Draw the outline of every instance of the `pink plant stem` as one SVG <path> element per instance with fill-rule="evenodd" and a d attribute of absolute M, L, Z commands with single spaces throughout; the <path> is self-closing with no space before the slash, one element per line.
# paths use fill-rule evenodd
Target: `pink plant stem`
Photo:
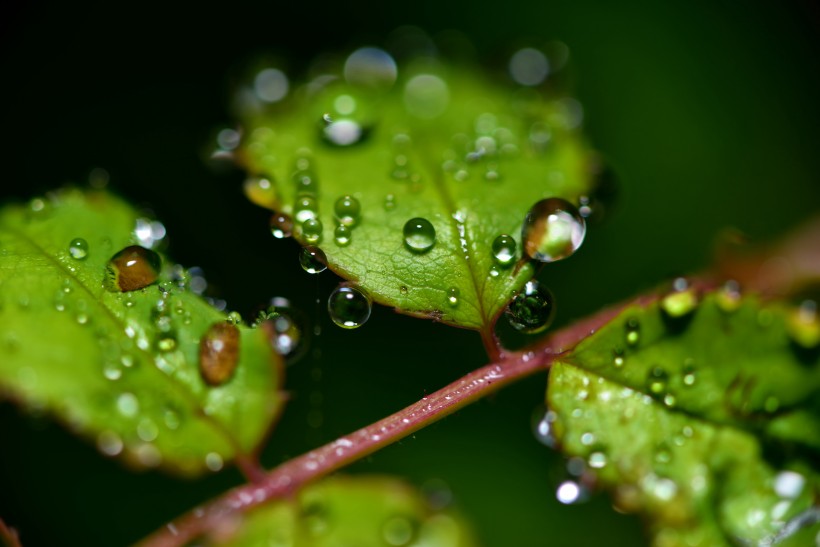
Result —
<path fill-rule="evenodd" d="M 411 434 L 487 395 L 509 384 L 548 368 L 555 358 L 575 345 L 617 315 L 622 306 L 618 306 L 603 311 L 583 321 L 556 332 L 526 351 L 505 353 L 501 359 L 472 372 L 442 389 L 390 416 L 280 465 L 258 480 L 235 488 L 208 503 L 176 519 L 143 540 L 140 545 L 154 547 L 166 547 L 183 545 L 216 526 L 225 519 L 270 501 L 287 496 L 300 488 Z"/>

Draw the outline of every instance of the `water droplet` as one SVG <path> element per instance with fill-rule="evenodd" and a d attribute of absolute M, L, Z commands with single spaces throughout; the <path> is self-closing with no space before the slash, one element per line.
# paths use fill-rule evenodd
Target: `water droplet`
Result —
<path fill-rule="evenodd" d="M 578 482 L 570 480 L 561 483 L 556 490 L 556 499 L 560 502 L 567 505 L 571 504 L 580 503 L 586 500 L 589 496 L 588 492 L 584 486 Z"/>
<path fill-rule="evenodd" d="M 262 177 L 248 177 L 243 184 L 243 190 L 246 197 L 253 203 L 262 207 L 271 208 L 275 206 L 278 201 L 278 197 L 275 186 L 270 179 Z"/>
<path fill-rule="evenodd" d="M 820 346 L 820 317 L 818 314 L 817 304 L 816 300 L 806 299 L 788 313 L 786 323 L 787 331 L 793 342 L 803 348 L 810 350 Z"/>
<path fill-rule="evenodd" d="M 240 313 L 236 311 L 232 311 L 227 314 L 226 321 L 229 325 L 238 325 L 242 323 L 242 318 Z"/>
<path fill-rule="evenodd" d="M 693 386 L 696 382 L 696 369 L 694 365 L 694 361 L 691 359 L 686 359 L 682 371 L 683 375 L 682 380 L 683 385 L 689 387 Z"/>
<path fill-rule="evenodd" d="M 452 307 L 457 307 L 458 303 L 459 303 L 460 291 L 457 287 L 450 287 L 447 291 L 447 300 L 448 304 Z"/>
<path fill-rule="evenodd" d="M 346 80 L 351 84 L 386 89 L 393 85 L 397 77 L 397 66 L 391 55 L 383 50 L 373 47 L 363 47 L 352 52 L 345 61 L 343 73 Z"/>
<path fill-rule="evenodd" d="M 552 322 L 555 312 L 554 299 L 550 291 L 542 286 L 534 279 L 525 284 L 524 289 L 514 297 L 506 309 L 505 313 L 511 325 L 517 330 L 530 334 L 538 333 L 547 329 Z"/>
<path fill-rule="evenodd" d="M 406 247 L 413 252 L 418 253 L 424 253 L 433 248 L 436 240 L 436 233 L 432 224 L 427 220 L 423 218 L 413 218 L 405 223 L 403 230 L 404 240 Z"/>
<path fill-rule="evenodd" d="M 140 246 L 129 246 L 117 253 L 108 261 L 105 274 L 105 283 L 108 290 L 126 292 L 141 289 L 156 282 L 158 277 L 161 265 L 161 257 L 155 252 Z"/>
<path fill-rule="evenodd" d="M 122 375 L 122 370 L 117 362 L 111 361 L 106 361 L 103 366 L 103 374 L 106 379 L 114 381 L 120 379 Z"/>
<path fill-rule="evenodd" d="M 492 253 L 496 263 L 503 267 L 507 267 L 515 262 L 516 252 L 516 243 L 513 237 L 506 234 L 502 234 L 495 238 L 492 245 Z"/>
<path fill-rule="evenodd" d="M 71 257 L 77 260 L 83 260 L 87 257 L 89 248 L 86 240 L 82 238 L 73 238 L 69 244 L 69 253 Z"/>
<path fill-rule="evenodd" d="M 288 238 L 292 235 L 293 227 L 293 221 L 287 214 L 277 213 L 271 217 L 270 224 L 271 232 L 274 237 L 278 239 Z"/>
<path fill-rule="evenodd" d="M 384 209 L 387 211 L 391 211 L 395 209 L 396 205 L 396 200 L 394 194 L 386 194 L 384 201 Z"/>
<path fill-rule="evenodd" d="M 273 308 L 269 313 L 264 326 L 273 347 L 280 355 L 290 356 L 294 355 L 302 338 L 302 331 L 285 303 L 285 306 L 278 306 Z"/>
<path fill-rule="evenodd" d="M 122 439 L 114 431 L 106 430 L 100 433 L 97 438 L 97 446 L 101 453 L 107 456 L 114 456 L 118 455 L 122 452 L 124 445 Z"/>
<path fill-rule="evenodd" d="M 176 349 L 177 343 L 175 336 L 171 333 L 164 333 L 157 339 L 156 348 L 161 352 L 168 352 L 172 351 Z"/>
<path fill-rule="evenodd" d="M 778 473 L 774 479 L 774 489 L 778 496 L 788 499 L 795 499 L 799 497 L 805 486 L 806 480 L 805 476 L 794 471 L 785 470 Z"/>
<path fill-rule="evenodd" d="M 287 77 L 282 71 L 275 68 L 266 68 L 255 75 L 253 88 L 258 99 L 266 103 L 274 103 L 283 99 L 287 94 L 289 90 L 289 82 Z"/>
<path fill-rule="evenodd" d="M 222 469 L 224 464 L 223 459 L 219 453 L 213 452 L 209 452 L 205 458 L 205 462 L 206 466 L 209 470 L 213 472 L 217 472 Z"/>
<path fill-rule="evenodd" d="M 659 305 L 665 316 L 671 319 L 677 319 L 687 316 L 695 310 L 699 301 L 698 295 L 694 288 L 691 287 L 687 279 L 682 277 L 678 277 L 673 281 L 671 291 L 662 298 Z"/>
<path fill-rule="evenodd" d="M 219 322 L 212 325 L 201 338 L 199 350 L 199 367 L 202 378 L 208 385 L 217 386 L 224 384 L 231 378 L 238 364 L 239 354 L 240 332 L 236 326 L 227 322 Z"/>
<path fill-rule="evenodd" d="M 736 311 L 740 305 L 742 296 L 738 282 L 733 280 L 727 280 L 722 286 L 715 296 L 717 305 L 723 312 L 728 313 Z"/>
<path fill-rule="evenodd" d="M 554 433 L 554 425 L 558 418 L 556 413 L 551 410 L 546 410 L 541 406 L 534 411 L 532 420 L 533 428 L 533 433 L 536 439 L 542 444 L 551 448 L 555 447 L 557 442 Z"/>
<path fill-rule="evenodd" d="M 640 339 L 640 324 L 637 318 L 632 317 L 628 319 L 625 323 L 625 332 L 626 330 L 625 338 L 628 346 L 633 347 L 637 345 Z"/>
<path fill-rule="evenodd" d="M 310 218 L 301 223 L 303 239 L 308 243 L 315 244 L 320 242 L 322 236 L 323 226 L 320 220 L 316 218 Z"/>
<path fill-rule="evenodd" d="M 139 410 L 139 404 L 135 395 L 129 392 L 126 392 L 119 395 L 116 402 L 117 409 L 119 413 L 126 417 L 135 417 Z"/>
<path fill-rule="evenodd" d="M 500 275 L 500 271 L 499 270 L 496 266 L 492 266 L 489 271 L 489 274 L 491 278 L 496 278 Z"/>
<path fill-rule="evenodd" d="M 536 86 L 543 82 L 546 78 L 549 72 L 549 63 L 547 57 L 540 51 L 533 48 L 523 48 L 515 53 L 511 58 L 509 64 L 509 72 L 515 82 L 525 86 Z"/>
<path fill-rule="evenodd" d="M 316 218 L 318 213 L 318 205 L 316 199 L 310 195 L 300 195 L 297 199 L 294 208 L 294 218 L 299 223 L 303 223 L 308 220 Z"/>
<path fill-rule="evenodd" d="M 624 358 L 624 350 L 621 348 L 616 348 L 613 352 L 613 366 L 619 368 L 623 367 L 625 361 Z"/>
<path fill-rule="evenodd" d="M 315 196 L 319 190 L 319 184 L 318 179 L 314 172 L 308 168 L 303 169 L 299 169 L 293 173 L 292 178 L 295 185 L 296 193 L 298 195 L 308 195 Z"/>
<path fill-rule="evenodd" d="M 588 458 L 588 464 L 590 468 L 595 469 L 600 469 L 605 467 L 608 461 L 608 459 L 605 453 L 596 451 L 590 454 Z"/>
<path fill-rule="evenodd" d="M 343 247 L 349 245 L 351 241 L 352 235 L 352 231 L 347 225 L 341 224 L 336 227 L 334 231 L 334 240 L 337 245 Z"/>
<path fill-rule="evenodd" d="M 521 236 L 526 254 L 531 258 L 543 262 L 552 262 L 569 257 L 580 247 L 584 239 L 586 228 L 584 219 L 573 205 L 560 198 L 550 198 L 540 201 L 533 206 L 527 214 L 523 224 Z"/>
<path fill-rule="evenodd" d="M 403 97 L 405 106 L 409 113 L 422 119 L 433 119 L 444 113 L 449 104 L 450 97 L 449 88 L 443 79 L 431 74 L 419 74 L 408 80 L 405 85 Z"/>
<path fill-rule="evenodd" d="M 178 412 L 170 408 L 169 408 L 164 411 L 163 416 L 163 420 L 167 428 L 171 430 L 176 430 L 180 426 L 181 422 L 180 416 Z"/>
<path fill-rule="evenodd" d="M 417 523 L 412 522 L 409 518 L 397 516 L 388 519 L 384 524 L 382 528 L 382 534 L 386 543 L 391 546 L 401 547 L 410 544 L 416 533 Z"/>
<path fill-rule="evenodd" d="M 369 319 L 371 311 L 371 300 L 369 296 L 359 289 L 350 285 L 343 284 L 336 288 L 330 295 L 327 306 L 330 317 L 335 324 L 343 328 L 352 329 L 360 327 Z"/>
<path fill-rule="evenodd" d="M 140 420 L 137 426 L 137 434 L 140 439 L 146 442 L 152 442 L 157 438 L 159 431 L 157 425 L 150 419 L 146 417 Z"/>
<path fill-rule="evenodd" d="M 346 195 L 339 198 L 335 203 L 334 210 L 337 221 L 342 225 L 353 226 L 358 223 L 360 212 L 360 203 L 356 198 L 350 195 Z"/>
<path fill-rule="evenodd" d="M 304 271 L 310 274 L 317 274 L 327 270 L 327 259 L 325 253 L 319 248 L 311 245 L 303 248 L 300 254 L 300 263 Z"/>
<path fill-rule="evenodd" d="M 657 396 L 663 395 L 666 391 L 669 378 L 667 371 L 661 367 L 653 367 L 648 374 L 646 386 L 650 394 Z"/>
<path fill-rule="evenodd" d="M 334 119 L 327 115 L 324 116 L 325 124 L 321 131 L 324 142 L 337 147 L 348 147 L 363 142 L 369 133 L 368 129 L 363 127 L 359 122 L 348 118 Z"/>

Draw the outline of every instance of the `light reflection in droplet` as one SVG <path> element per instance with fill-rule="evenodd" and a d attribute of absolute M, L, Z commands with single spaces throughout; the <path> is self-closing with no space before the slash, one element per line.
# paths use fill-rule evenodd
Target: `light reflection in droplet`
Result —
<path fill-rule="evenodd" d="M 283 99 L 287 94 L 289 90 L 289 82 L 287 76 L 280 70 L 273 68 L 269 68 L 261 71 L 257 74 L 254 80 L 254 90 L 258 98 L 267 103 L 274 103 Z"/>

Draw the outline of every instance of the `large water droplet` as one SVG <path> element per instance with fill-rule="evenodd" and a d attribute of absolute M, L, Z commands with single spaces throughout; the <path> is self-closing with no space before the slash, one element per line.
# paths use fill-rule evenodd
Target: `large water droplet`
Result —
<path fill-rule="evenodd" d="M 541 332 L 547 329 L 552 322 L 555 312 L 554 299 L 550 291 L 542 286 L 534 279 L 525 284 L 524 289 L 514 297 L 506 309 L 505 313 L 511 325 L 519 331 L 531 334 Z"/>
<path fill-rule="evenodd" d="M 492 253 L 496 263 L 503 267 L 509 266 L 515 262 L 516 252 L 516 243 L 513 237 L 506 234 L 502 234 L 495 238 L 492 245 Z"/>
<path fill-rule="evenodd" d="M 107 263 L 105 277 L 105 284 L 108 290 L 126 292 L 141 289 L 156 282 L 161 268 L 161 258 L 155 251 L 138 246 L 129 246 L 114 255 Z"/>
<path fill-rule="evenodd" d="M 208 385 L 215 386 L 222 385 L 230 379 L 237 367 L 239 356 L 240 333 L 238 328 L 234 325 L 225 321 L 212 324 L 201 339 L 199 349 L 199 367 L 202 378 Z"/>
<path fill-rule="evenodd" d="M 343 225 L 349 226 L 353 226 L 358 223 L 360 212 L 360 203 L 356 198 L 350 195 L 341 196 L 335 203 L 334 208 L 335 215 L 338 222 Z"/>
<path fill-rule="evenodd" d="M 300 263 L 302 267 L 307 273 L 316 274 L 323 272 L 327 269 L 327 259 L 325 253 L 320 248 L 313 246 L 307 246 L 302 249 L 300 255 Z"/>
<path fill-rule="evenodd" d="M 316 218 L 309 218 L 302 223 L 302 235 L 305 241 L 312 244 L 319 243 L 321 239 L 323 227 L 321 221 Z"/>
<path fill-rule="evenodd" d="M 435 229 L 429 221 L 423 218 L 413 218 L 406 222 L 403 229 L 404 241 L 407 248 L 416 253 L 424 253 L 433 248 L 436 240 L 436 234 Z"/>
<path fill-rule="evenodd" d="M 697 292 L 690 285 L 687 279 L 683 277 L 677 277 L 672 284 L 672 290 L 663 297 L 660 302 L 660 308 L 668 318 L 673 319 L 683 318 L 693 312 L 697 307 L 699 300 Z"/>
<path fill-rule="evenodd" d="M 71 257 L 77 260 L 83 260 L 87 257 L 89 248 L 88 244 L 86 240 L 82 238 L 73 238 L 69 244 L 69 253 Z"/>
<path fill-rule="evenodd" d="M 584 219 L 573 205 L 560 198 L 548 198 L 535 204 L 526 215 L 522 229 L 522 239 L 525 252 L 530 258 L 543 262 L 551 262 L 566 258 L 573 254 L 581 245 L 584 239 L 586 227 Z"/>
<path fill-rule="evenodd" d="M 369 319 L 371 312 L 371 300 L 369 296 L 361 290 L 353 286 L 344 284 L 336 288 L 330 295 L 327 306 L 330 317 L 335 324 L 343 328 L 352 329 L 360 327 Z"/>
<path fill-rule="evenodd" d="M 384 89 L 389 88 L 395 81 L 397 77 L 397 66 L 391 55 L 383 50 L 373 47 L 363 47 L 350 54 L 345 62 L 343 73 L 347 83 Z"/>
<path fill-rule="evenodd" d="M 293 221 L 287 214 L 277 213 L 271 217 L 270 223 L 271 233 L 275 238 L 280 239 L 291 237 L 293 229 Z"/>

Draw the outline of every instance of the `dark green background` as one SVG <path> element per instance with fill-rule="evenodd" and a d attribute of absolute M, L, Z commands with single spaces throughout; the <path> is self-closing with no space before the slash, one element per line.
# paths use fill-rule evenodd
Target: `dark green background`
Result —
<path fill-rule="evenodd" d="M 398 24 L 417 24 L 432 33 L 455 27 L 471 37 L 480 58 L 497 67 L 515 48 L 557 38 L 570 45 L 577 95 L 585 105 L 587 134 L 620 174 L 620 197 L 606 223 L 591 227 L 584 248 L 569 261 L 548 267 L 541 276 L 558 298 L 560 324 L 677 274 L 707 266 L 716 232 L 731 225 L 760 240 L 779 234 L 820 210 L 818 16 L 814 2 L 756 4 L 745 2 L 532 2 L 509 0 L 496 3 L 426 1 L 354 8 L 342 3 L 323 7 L 308 2 L 171 6 L 158 3 L 62 2 L 3 4 L 0 94 L 3 198 L 20 200 L 69 181 L 84 182 L 93 166 L 109 170 L 112 188 L 138 204 L 149 205 L 169 229 L 172 255 L 185 265 L 201 265 L 221 296 L 246 315 L 275 295 L 285 295 L 312 320 L 320 320 L 325 332 L 311 347 L 322 352 L 319 361 L 303 360 L 287 370 L 293 399 L 264 457 L 272 464 L 375 420 L 485 363 L 477 335 L 376 309 L 368 325 L 353 333 L 334 328 L 315 305 L 337 282 L 329 272 L 315 280 L 299 269 L 295 243 L 272 240 L 267 231 L 267 215 L 244 201 L 239 172 L 214 173 L 202 159 L 215 130 L 230 122 L 226 107 L 235 67 L 259 54 L 274 52 L 297 72 L 318 52 L 380 42 Z M 354 472 L 394 472 L 420 483 L 432 478 L 444 479 L 488 546 L 640 545 L 640 522 L 613 512 L 605 495 L 586 505 L 565 507 L 554 501 L 553 490 L 561 476 L 561 458 L 532 440 L 529 415 L 543 396 L 544 377 L 535 377 L 482 402 L 354 466 Z M 5 403 L 0 410 L 0 517 L 20 529 L 25 545 L 118 545 L 133 541 L 183 510 L 238 481 L 231 471 L 199 482 L 178 481 L 156 473 L 130 474 L 44 418 L 31 418 Z M 322 393 L 323 425 L 306 427 L 311 392 Z"/>

